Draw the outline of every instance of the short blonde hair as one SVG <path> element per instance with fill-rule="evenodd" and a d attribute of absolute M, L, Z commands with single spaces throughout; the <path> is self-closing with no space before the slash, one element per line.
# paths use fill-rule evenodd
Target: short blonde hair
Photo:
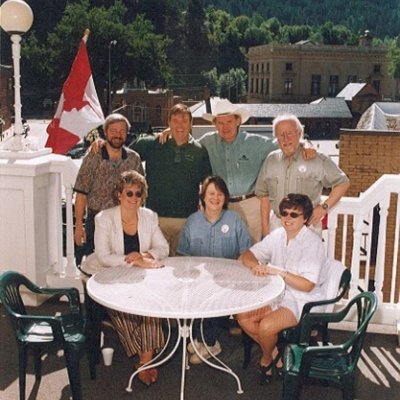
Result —
<path fill-rule="evenodd" d="M 121 174 L 115 186 L 114 196 L 118 203 L 118 195 L 123 191 L 125 187 L 135 185 L 139 186 L 142 192 L 141 203 L 142 205 L 148 197 L 148 185 L 146 180 L 144 176 L 134 170 L 129 170 L 122 173 Z"/>

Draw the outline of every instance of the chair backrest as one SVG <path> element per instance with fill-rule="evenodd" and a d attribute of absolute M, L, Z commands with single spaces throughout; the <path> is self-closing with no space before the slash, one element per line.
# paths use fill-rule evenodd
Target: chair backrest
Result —
<path fill-rule="evenodd" d="M 325 298 L 329 300 L 335 300 L 328 304 L 313 308 L 312 312 L 332 312 L 336 302 L 340 300 L 344 295 L 349 287 L 351 278 L 351 274 L 349 270 L 339 261 L 334 259 L 329 259 L 326 264 L 325 278 L 321 286 L 321 290 L 326 294 Z"/>
<path fill-rule="evenodd" d="M 350 310 L 355 304 L 357 308 L 358 324 L 357 329 L 352 337 L 346 342 L 345 347 L 350 350 L 351 358 L 353 365 L 354 369 L 356 365 L 361 352 L 369 322 L 370 322 L 377 308 L 377 302 L 378 302 L 376 294 L 372 292 L 363 292 L 352 298 L 345 309 Z"/>
<path fill-rule="evenodd" d="M 19 273 L 12 271 L 6 271 L 0 275 L 0 299 L 4 306 L 7 312 L 13 315 L 14 314 L 26 315 L 26 311 L 25 306 L 20 293 L 20 287 L 24 286 L 31 290 L 33 283 L 24 276 Z"/>

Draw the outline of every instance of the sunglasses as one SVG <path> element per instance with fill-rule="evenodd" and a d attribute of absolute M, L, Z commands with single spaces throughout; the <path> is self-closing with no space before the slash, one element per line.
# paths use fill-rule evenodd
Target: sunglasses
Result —
<path fill-rule="evenodd" d="M 281 213 L 281 217 L 285 217 L 289 216 L 294 219 L 299 217 L 299 216 L 303 215 L 302 213 L 290 212 L 290 213 L 286 211 L 282 211 Z"/>
<path fill-rule="evenodd" d="M 126 192 L 126 196 L 130 198 L 134 196 L 138 198 L 141 198 L 142 197 L 142 193 L 143 192 L 139 191 L 134 192 L 129 190 L 129 191 Z"/>

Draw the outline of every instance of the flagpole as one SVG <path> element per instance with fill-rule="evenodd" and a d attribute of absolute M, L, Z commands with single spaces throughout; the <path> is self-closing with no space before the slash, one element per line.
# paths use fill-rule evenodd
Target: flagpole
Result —
<path fill-rule="evenodd" d="M 90 34 L 90 29 L 88 28 L 86 28 L 83 35 L 82 39 L 86 45 L 87 41 L 87 40 Z"/>

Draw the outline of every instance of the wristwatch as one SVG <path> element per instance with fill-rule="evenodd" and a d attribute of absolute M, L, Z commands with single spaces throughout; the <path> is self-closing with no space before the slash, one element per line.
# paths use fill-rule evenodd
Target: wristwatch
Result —
<path fill-rule="evenodd" d="M 325 210 L 327 212 L 329 208 L 329 206 L 326 201 L 325 202 L 321 204 L 321 205 L 324 211 Z"/>

